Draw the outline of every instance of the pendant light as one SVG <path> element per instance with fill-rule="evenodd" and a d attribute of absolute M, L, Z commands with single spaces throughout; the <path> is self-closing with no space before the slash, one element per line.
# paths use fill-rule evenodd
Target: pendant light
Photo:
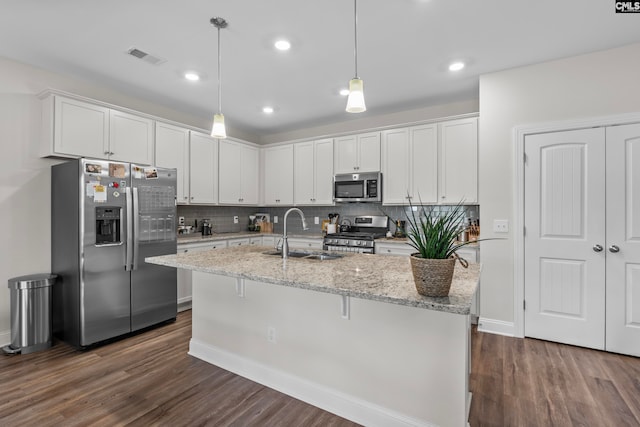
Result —
<path fill-rule="evenodd" d="M 363 81 L 358 76 L 357 60 L 358 54 L 357 23 L 357 0 L 354 0 L 354 48 L 355 70 L 355 77 L 349 81 L 349 93 L 347 102 L 346 111 L 350 113 L 358 113 L 366 111 L 363 89 Z"/>
<path fill-rule="evenodd" d="M 226 20 L 220 17 L 211 18 L 210 23 L 216 27 L 218 31 L 218 113 L 214 114 L 214 118 L 212 127 L 211 136 L 216 138 L 223 139 L 227 137 L 223 113 L 222 115 L 221 100 L 221 65 L 220 30 L 227 27 L 228 24 Z"/>

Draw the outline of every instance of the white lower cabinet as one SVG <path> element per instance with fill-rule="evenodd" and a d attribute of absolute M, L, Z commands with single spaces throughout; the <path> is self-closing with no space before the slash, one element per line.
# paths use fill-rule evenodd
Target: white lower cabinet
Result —
<path fill-rule="evenodd" d="M 417 252 L 414 248 L 407 243 L 403 242 L 377 241 L 375 243 L 375 253 L 379 255 L 387 255 L 408 256 Z M 470 263 L 477 263 L 479 259 L 479 250 L 475 247 L 463 248 L 456 250 L 457 255 Z"/>
<path fill-rule="evenodd" d="M 389 243 L 385 242 L 381 243 L 379 242 L 375 242 L 375 253 L 381 255 L 387 255 L 408 256 L 411 254 L 416 252 L 416 250 L 407 244 L 401 243 Z"/>
<path fill-rule="evenodd" d="M 228 240 L 228 246 L 231 247 L 242 246 L 246 246 L 250 245 L 250 238 L 239 238 L 237 239 L 232 239 Z"/>
<path fill-rule="evenodd" d="M 277 242 L 280 238 L 272 235 L 264 235 L 266 236 L 262 236 L 262 244 L 263 246 L 267 246 L 273 248 L 275 247 Z"/>
<path fill-rule="evenodd" d="M 289 248 L 309 249 L 314 250 L 322 250 L 323 246 L 323 240 L 320 238 L 310 238 L 292 237 L 288 237 Z"/>
<path fill-rule="evenodd" d="M 177 274 L 177 293 L 178 311 L 183 311 L 191 308 L 192 292 L 192 274 L 191 270 L 182 269 L 178 269 Z M 180 244 L 177 248 L 177 254 L 200 252 L 217 249 L 226 248 L 228 243 L 225 239 L 220 241 L 212 241 L 208 242 Z"/>

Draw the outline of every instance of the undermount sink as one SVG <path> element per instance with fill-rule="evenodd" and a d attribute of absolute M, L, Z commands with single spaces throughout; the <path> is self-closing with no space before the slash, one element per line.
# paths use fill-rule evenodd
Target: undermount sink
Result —
<path fill-rule="evenodd" d="M 290 251 L 288 255 L 289 258 L 298 258 L 318 260 L 332 260 L 341 258 L 345 255 L 341 254 L 328 252 L 319 252 L 297 251 Z M 264 254 L 269 255 L 278 256 L 282 257 L 282 251 L 270 251 L 268 252 L 264 252 Z"/>

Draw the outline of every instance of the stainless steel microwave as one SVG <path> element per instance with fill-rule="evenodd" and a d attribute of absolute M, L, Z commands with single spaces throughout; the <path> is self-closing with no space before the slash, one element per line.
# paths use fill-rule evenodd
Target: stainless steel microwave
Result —
<path fill-rule="evenodd" d="M 337 174 L 334 178 L 334 198 L 335 202 L 382 202 L 382 174 L 379 172 L 371 172 L 369 173 L 359 173 Z"/>

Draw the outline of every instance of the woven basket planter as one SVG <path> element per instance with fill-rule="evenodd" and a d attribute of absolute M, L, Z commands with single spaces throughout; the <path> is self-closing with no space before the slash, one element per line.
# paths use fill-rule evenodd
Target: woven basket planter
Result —
<path fill-rule="evenodd" d="M 417 291 L 421 295 L 433 297 L 444 297 L 448 296 L 452 281 L 456 258 L 452 257 L 447 259 L 431 259 L 416 257 L 417 253 L 411 255 L 410 259 L 414 281 Z"/>

